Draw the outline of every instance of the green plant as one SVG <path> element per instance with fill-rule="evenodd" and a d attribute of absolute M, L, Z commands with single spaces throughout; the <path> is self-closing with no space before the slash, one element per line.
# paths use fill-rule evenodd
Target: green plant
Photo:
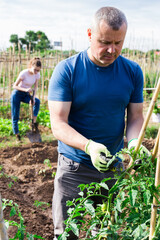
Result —
<path fill-rule="evenodd" d="M 42 201 L 35 200 L 34 205 L 35 206 L 38 208 L 39 206 L 42 210 L 46 210 L 47 207 L 50 207 L 50 204 L 45 202 L 40 202 Z M 44 208 L 44 206 L 45 206 L 45 207 Z"/>
<path fill-rule="evenodd" d="M 0 137 L 9 136 L 13 135 L 12 124 L 12 123 L 11 119 L 6 119 L 0 118 Z M 26 133 L 29 129 L 28 123 L 27 125 L 25 122 L 26 121 L 19 121 L 19 130 L 21 133 L 21 135 L 25 135 Z"/>
<path fill-rule="evenodd" d="M 11 208 L 10 209 L 10 217 L 17 215 L 18 215 L 19 219 L 19 223 L 16 222 L 11 220 L 5 220 L 6 227 L 13 226 L 17 227 L 17 231 L 14 237 L 15 238 L 9 239 L 12 240 L 23 240 L 25 239 L 34 240 L 35 238 L 40 239 L 45 239 L 40 236 L 31 234 L 27 232 L 26 231 L 26 227 L 24 225 L 24 219 L 19 209 L 19 207 L 17 203 L 15 203 L 11 200 L 6 199 L 2 199 L 2 206 L 3 210 L 7 207 Z"/>
<path fill-rule="evenodd" d="M 147 127 L 145 133 L 145 138 L 150 139 L 150 138 L 155 139 L 157 137 L 158 131 L 158 126 L 150 126 L 152 127 Z"/>
<path fill-rule="evenodd" d="M 134 166 L 134 162 L 131 167 L 123 172 L 119 177 L 115 175 L 116 183 L 111 189 L 109 189 L 107 183 L 109 179 L 103 179 L 100 183 L 82 184 L 80 186 L 80 197 L 67 202 L 69 208 L 68 212 L 69 218 L 65 221 L 66 227 L 65 232 L 60 236 L 59 240 L 66 240 L 70 231 L 73 231 L 75 235 L 79 236 L 80 230 L 86 232 L 85 239 L 108 240 L 148 240 L 150 223 L 151 211 L 153 196 L 157 195 L 157 201 L 160 196 L 160 186 L 156 188 L 154 184 L 155 180 L 155 176 L 156 160 L 153 164 L 149 156 L 137 154 L 134 152 L 131 153 L 125 148 L 124 153 L 130 154 L 134 160 L 138 158 L 142 158 L 142 164 L 132 175 L 129 170 Z M 154 240 L 160 239 L 159 225 L 160 219 L 160 210 L 157 211 L 157 223 Z M 90 199 L 96 196 L 103 199 L 102 204 L 99 204 L 95 207 L 92 200 Z M 102 188 L 108 190 L 108 195 L 102 195 Z M 94 237 L 92 234 L 92 230 L 96 227 L 98 227 L 97 232 Z"/>
<path fill-rule="evenodd" d="M 49 110 L 48 110 L 44 107 L 43 106 L 39 112 L 38 116 L 37 117 L 37 122 L 41 123 L 40 124 L 49 128 L 51 128 L 50 117 Z"/>
<path fill-rule="evenodd" d="M 44 168 L 40 170 L 39 169 L 39 174 L 42 174 L 43 173 L 45 177 L 45 173 L 48 168 L 51 169 L 52 167 L 51 163 L 49 159 L 45 159 L 43 163 L 44 163 L 45 167 L 46 168 Z M 52 172 L 52 177 L 56 176 L 55 175 L 55 172 Z"/>
<path fill-rule="evenodd" d="M 13 185 L 15 181 L 16 182 L 18 178 L 19 177 L 14 176 L 10 176 L 2 171 L 3 167 L 4 166 L 0 165 L 0 179 L 1 177 L 10 178 L 12 181 L 9 182 L 8 186 L 10 189 Z"/>
<path fill-rule="evenodd" d="M 156 102 L 153 110 L 153 113 L 158 114 L 160 114 L 160 107 Z"/>

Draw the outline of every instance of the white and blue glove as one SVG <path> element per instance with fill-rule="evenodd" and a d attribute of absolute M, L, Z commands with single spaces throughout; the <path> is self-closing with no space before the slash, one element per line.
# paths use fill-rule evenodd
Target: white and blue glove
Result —
<path fill-rule="evenodd" d="M 107 147 L 102 144 L 95 142 L 91 140 L 89 140 L 86 145 L 85 148 L 85 152 L 89 155 L 90 155 L 92 163 L 96 169 L 100 172 L 104 172 L 108 170 L 109 169 L 107 165 L 107 161 L 102 158 L 101 156 L 104 154 L 106 158 L 112 158 L 112 156 L 107 148 Z"/>

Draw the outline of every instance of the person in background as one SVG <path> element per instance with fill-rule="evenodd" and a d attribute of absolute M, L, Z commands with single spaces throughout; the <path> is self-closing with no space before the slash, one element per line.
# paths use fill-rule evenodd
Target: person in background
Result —
<path fill-rule="evenodd" d="M 36 57 L 35 57 L 30 60 L 28 68 L 20 72 L 20 73 L 16 81 L 13 86 L 14 89 L 11 96 L 11 111 L 12 117 L 13 133 L 17 136 L 17 140 L 21 140 L 21 138 L 19 132 L 18 123 L 19 119 L 20 107 L 20 103 L 23 102 L 29 104 L 31 100 L 31 96 L 33 95 L 33 101 L 34 127 L 37 132 L 38 128 L 38 125 L 36 121 L 40 106 L 40 100 L 34 96 L 36 96 L 36 94 L 38 86 L 38 82 L 40 79 L 41 62 L 40 58 Z"/>
<path fill-rule="evenodd" d="M 127 59 L 120 55 L 127 31 L 127 21 L 123 12 L 116 8 L 112 7 L 101 7 L 95 14 L 90 28 L 88 28 L 88 37 L 90 44 L 89 48 L 71 57 L 60 62 L 55 68 L 49 83 L 48 102 L 49 106 L 51 123 L 53 134 L 58 140 L 58 165 L 54 185 L 53 206 L 54 240 L 58 239 L 58 236 L 64 232 L 65 227 L 64 220 L 68 218 L 67 211 L 66 201 L 74 198 L 78 198 L 79 189 L 77 186 L 81 184 L 88 184 L 92 182 L 99 182 L 105 178 L 113 178 L 107 183 L 110 189 L 116 181 L 112 169 L 107 167 L 107 163 L 101 156 L 102 152 L 108 158 L 112 157 L 123 148 L 125 124 L 125 112 L 127 112 L 126 135 L 129 143 L 129 147 L 135 147 L 139 133 L 143 123 L 143 74 L 140 66 L 136 63 Z M 114 166 L 120 174 L 123 165 L 120 158 Z M 78 239 L 71 232 L 69 239 Z M 146 147 L 140 146 L 144 149 Z M 98 203 L 97 199 L 94 200 Z"/>

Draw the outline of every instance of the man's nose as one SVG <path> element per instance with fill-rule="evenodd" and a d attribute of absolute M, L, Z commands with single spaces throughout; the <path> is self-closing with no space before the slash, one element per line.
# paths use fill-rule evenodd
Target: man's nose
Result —
<path fill-rule="evenodd" d="M 115 53 L 115 48 L 114 44 L 111 44 L 108 48 L 107 50 L 110 54 Z"/>

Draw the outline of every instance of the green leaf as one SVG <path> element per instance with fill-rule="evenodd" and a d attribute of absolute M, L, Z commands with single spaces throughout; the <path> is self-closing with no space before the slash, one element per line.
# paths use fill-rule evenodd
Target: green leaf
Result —
<path fill-rule="evenodd" d="M 135 201 L 138 193 L 138 191 L 133 189 L 129 191 L 129 194 L 132 207 L 133 206 L 135 205 Z"/>
<path fill-rule="evenodd" d="M 79 236 L 79 232 L 78 225 L 76 223 L 72 222 L 70 222 L 70 227 L 73 233 L 77 236 Z"/>
<path fill-rule="evenodd" d="M 117 199 L 116 204 L 116 209 L 120 212 L 122 212 L 121 206 L 122 200 L 121 199 Z"/>
<path fill-rule="evenodd" d="M 150 202 L 151 194 L 149 190 L 146 190 L 143 194 L 144 202 L 147 206 Z"/>
<path fill-rule="evenodd" d="M 104 188 L 104 189 L 109 190 L 109 189 L 107 184 L 103 182 L 102 181 L 99 185 Z"/>
<path fill-rule="evenodd" d="M 44 239 L 44 238 L 38 235 L 33 235 L 34 238 L 40 239 Z"/>
<path fill-rule="evenodd" d="M 63 233 L 63 234 L 59 236 L 59 240 L 67 240 L 67 237 L 70 235 L 66 232 Z"/>
<path fill-rule="evenodd" d="M 80 195 L 82 198 L 84 195 L 84 191 L 83 193 L 82 191 L 77 194 Z"/>
<path fill-rule="evenodd" d="M 10 215 L 11 216 L 17 215 L 16 214 L 16 210 L 14 206 L 11 208 Z"/>
<path fill-rule="evenodd" d="M 93 201 L 91 199 L 87 199 L 84 203 L 84 205 L 89 213 L 93 216 L 95 215 L 95 210 L 93 206 Z"/>

